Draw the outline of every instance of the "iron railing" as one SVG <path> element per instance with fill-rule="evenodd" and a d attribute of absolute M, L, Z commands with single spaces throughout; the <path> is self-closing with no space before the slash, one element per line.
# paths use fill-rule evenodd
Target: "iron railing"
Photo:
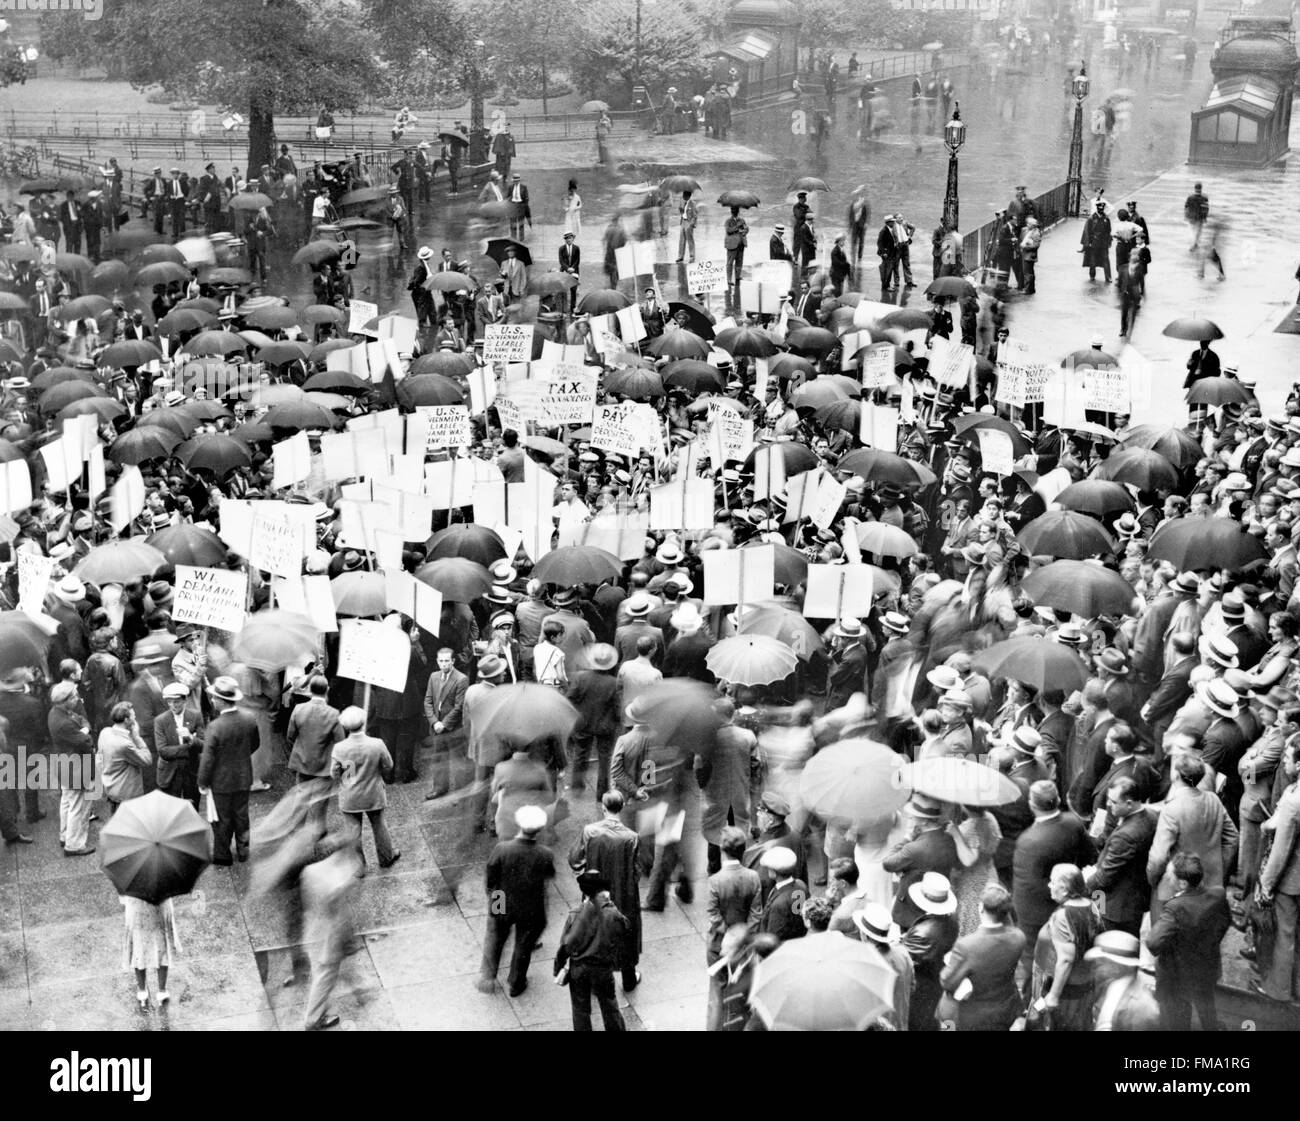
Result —
<path fill-rule="evenodd" d="M 1043 193 L 1032 197 L 1038 217 L 1043 232 L 1068 217 L 1068 196 L 1069 184 L 1065 181 Z M 991 220 L 963 236 L 963 257 L 966 269 L 972 273 L 983 267 L 997 226 L 996 220 Z"/>

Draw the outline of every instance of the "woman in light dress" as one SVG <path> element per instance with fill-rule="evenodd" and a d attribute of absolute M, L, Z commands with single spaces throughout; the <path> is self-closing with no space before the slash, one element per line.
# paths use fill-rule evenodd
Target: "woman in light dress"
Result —
<path fill-rule="evenodd" d="M 582 200 L 578 192 L 576 180 L 570 180 L 564 202 L 564 233 L 572 233 L 577 237 L 581 235 L 582 222 L 581 217 Z"/>
<path fill-rule="evenodd" d="M 173 904 L 171 898 L 156 904 L 132 897 L 120 897 L 125 910 L 124 968 L 134 970 L 137 986 L 136 999 L 140 1012 L 147 1012 L 149 1007 L 147 970 L 156 969 L 158 979 L 157 1002 L 160 1008 L 170 1001 L 167 985 L 168 972 L 174 955 L 179 955 L 181 948 L 176 931 Z"/>
<path fill-rule="evenodd" d="M 996 881 L 993 859 L 1002 835 L 998 823 L 988 811 L 977 807 L 964 807 L 964 819 L 960 825 L 950 821 L 945 829 L 955 843 L 960 864 L 954 885 L 958 901 L 959 934 L 963 937 L 977 929 L 980 925 L 981 899 L 985 887 Z"/>

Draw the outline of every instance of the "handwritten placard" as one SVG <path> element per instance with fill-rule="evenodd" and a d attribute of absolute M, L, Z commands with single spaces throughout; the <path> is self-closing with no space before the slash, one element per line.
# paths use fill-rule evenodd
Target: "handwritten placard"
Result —
<path fill-rule="evenodd" d="M 260 570 L 279 576 L 294 576 L 301 572 L 305 549 L 301 523 L 280 503 L 270 504 L 254 503 L 248 561 Z"/>
<path fill-rule="evenodd" d="M 869 345 L 861 352 L 862 360 L 861 382 L 864 389 L 868 390 L 887 389 L 894 384 L 895 354 L 894 344 L 890 342 L 880 342 Z"/>
<path fill-rule="evenodd" d="M 487 362 L 527 362 L 531 359 L 533 344 L 533 326 L 529 324 L 490 324 L 485 327 L 483 358 Z"/>
<path fill-rule="evenodd" d="M 619 404 L 595 406 L 591 442 L 594 447 L 629 457 L 635 456 L 641 448 L 642 427 L 636 407 L 629 402 Z"/>
<path fill-rule="evenodd" d="M 696 295 L 725 294 L 727 286 L 726 281 L 725 260 L 709 260 L 686 264 L 687 290 Z"/>
<path fill-rule="evenodd" d="M 341 677 L 374 685 L 399 693 L 404 690 L 410 661 L 411 648 L 409 636 L 400 628 L 372 620 L 347 619 L 340 622 L 339 662 L 336 673 Z"/>
<path fill-rule="evenodd" d="M 1013 444 L 1008 433 L 994 429 L 982 428 L 977 431 L 981 455 L 982 471 L 1000 476 L 1010 475 L 1014 468 Z"/>
<path fill-rule="evenodd" d="M 807 566 L 806 589 L 802 611 L 806 618 L 820 619 L 863 618 L 870 612 L 873 593 L 873 579 L 871 567 L 859 564 L 837 565 L 814 564 Z"/>
<path fill-rule="evenodd" d="M 177 565 L 172 615 L 176 620 L 232 632 L 241 630 L 245 621 L 247 598 L 247 573 L 204 567 Z"/>
<path fill-rule="evenodd" d="M 738 549 L 714 550 L 703 553 L 704 583 L 703 604 L 710 606 L 757 602 L 771 598 L 774 592 L 775 572 L 775 549 L 772 544 Z"/>
<path fill-rule="evenodd" d="M 348 319 L 347 334 L 361 334 L 377 337 L 378 332 L 375 327 L 367 327 L 371 322 L 377 320 L 379 315 L 379 308 L 377 303 L 355 299 L 348 302 Z"/>
<path fill-rule="evenodd" d="M 463 405 L 442 405 L 440 406 L 424 406 L 417 409 L 428 418 L 427 441 L 427 450 L 446 448 L 467 447 L 473 443 L 468 407 Z"/>

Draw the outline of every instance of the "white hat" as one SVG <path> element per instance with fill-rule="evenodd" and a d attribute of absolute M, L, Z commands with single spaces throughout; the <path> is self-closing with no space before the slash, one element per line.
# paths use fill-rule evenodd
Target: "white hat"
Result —
<path fill-rule="evenodd" d="M 516 825 L 522 833 L 532 835 L 538 833 L 546 826 L 547 818 L 546 811 L 537 806 L 528 805 L 519 808 L 514 815 Z"/>
<path fill-rule="evenodd" d="M 432 258 L 433 254 L 432 250 L 427 246 L 422 246 L 419 250 L 417 255 L 419 259 L 424 260 Z"/>
<path fill-rule="evenodd" d="M 930 914 L 945 915 L 951 914 L 957 909 L 957 900 L 951 889 L 949 879 L 938 872 L 926 872 L 920 881 L 912 884 L 908 891 L 909 898 L 918 908 Z"/>
<path fill-rule="evenodd" d="M 760 859 L 761 866 L 779 875 L 789 874 L 793 872 L 797 865 L 797 856 L 792 850 L 784 846 L 774 846 L 764 851 Z"/>
<path fill-rule="evenodd" d="M 870 902 L 852 916 L 854 922 L 863 939 L 868 939 L 883 944 L 895 943 L 900 939 L 900 929 L 897 923 L 892 923 L 889 910 L 881 903 Z"/>

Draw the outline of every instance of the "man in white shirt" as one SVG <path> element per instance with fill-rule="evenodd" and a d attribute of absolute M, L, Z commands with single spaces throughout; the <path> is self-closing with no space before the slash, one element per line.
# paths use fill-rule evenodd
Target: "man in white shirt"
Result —
<path fill-rule="evenodd" d="M 656 641 L 650 634 L 637 639 L 637 657 L 623 663 L 618 672 L 617 677 L 620 693 L 620 710 L 623 715 L 623 726 L 630 729 L 633 723 L 627 715 L 628 709 L 636 699 L 650 688 L 662 680 L 662 672 L 654 666 L 651 660 L 656 648 Z"/>

